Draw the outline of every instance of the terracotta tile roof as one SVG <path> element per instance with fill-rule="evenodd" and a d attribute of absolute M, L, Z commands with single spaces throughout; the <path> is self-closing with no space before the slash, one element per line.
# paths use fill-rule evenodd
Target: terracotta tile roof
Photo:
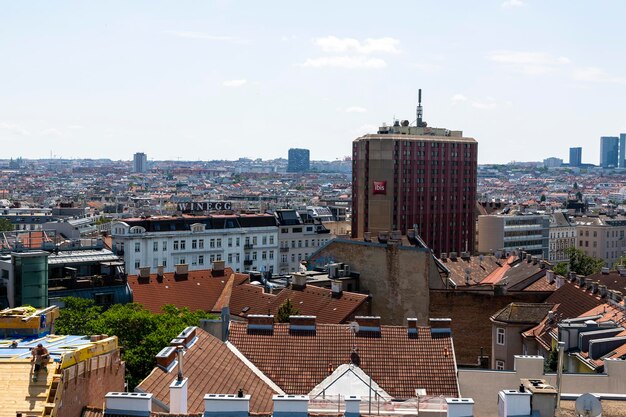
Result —
<path fill-rule="evenodd" d="M 211 270 L 190 271 L 184 278 L 176 277 L 174 273 L 165 273 L 162 279 L 157 278 L 156 274 L 152 274 L 149 278 L 143 279 L 135 275 L 128 276 L 128 282 L 133 292 L 133 301 L 141 304 L 150 311 L 154 313 L 160 313 L 163 306 L 167 304 L 172 304 L 178 307 L 187 307 L 193 311 L 199 310 L 210 311 L 220 296 L 229 277 L 233 272 L 231 268 L 226 268 L 223 276 L 213 276 Z M 247 274 L 235 274 L 235 281 L 240 282 L 247 279 Z"/>
<path fill-rule="evenodd" d="M 240 388 L 247 394 L 251 394 L 250 410 L 254 412 L 270 412 L 273 408 L 271 396 L 278 393 L 258 376 L 224 343 L 201 329 L 197 329 L 198 340 L 187 351 L 184 356 L 185 377 L 189 378 L 188 385 L 188 412 L 196 413 L 204 411 L 203 396 L 208 393 L 215 394 L 236 394 Z M 176 377 L 177 373 L 177 367 L 173 367 L 168 373 L 156 366 L 147 378 L 139 384 L 138 390 L 151 393 L 164 404 L 169 405 L 169 386 Z"/>
<path fill-rule="evenodd" d="M 275 315 L 282 303 L 289 298 L 300 315 L 312 315 L 317 317 L 317 322 L 336 324 L 343 323 L 350 319 L 354 314 L 368 299 L 368 295 L 348 292 L 344 291 L 338 298 L 332 297 L 332 290 L 308 285 L 303 289 L 285 288 L 277 294 L 265 294 L 261 287 L 249 284 L 233 287 L 230 308 L 232 314 L 244 317 L 250 314 L 266 314 Z"/>
<path fill-rule="evenodd" d="M 459 256 L 455 261 L 449 258 L 440 261 L 451 271 L 450 278 L 457 286 L 466 286 L 465 278 L 467 269 L 470 269 L 471 285 L 478 283 L 484 279 L 490 274 L 501 267 L 498 263 L 502 264 L 503 260 L 499 260 L 493 256 L 483 256 L 482 261 L 477 257 L 474 256 L 468 259 L 461 259 Z"/>
<path fill-rule="evenodd" d="M 272 331 L 248 331 L 246 323 L 231 322 L 229 340 L 253 363 L 288 394 L 307 394 L 329 375 L 329 370 L 350 362 L 353 346 L 357 347 L 362 370 L 378 383 L 380 387 L 395 398 L 415 398 L 415 388 L 426 388 L 429 395 L 459 396 L 452 338 L 448 335 L 431 335 L 430 328 L 418 328 L 418 337 L 409 337 L 405 327 L 393 326 L 382 326 L 379 337 L 371 333 L 355 336 L 346 325 L 317 324 L 315 331 L 290 333 L 288 324 L 275 324 Z"/>
<path fill-rule="evenodd" d="M 105 417 L 104 410 L 100 408 L 92 407 L 85 407 L 82 412 L 81 417 Z M 173 413 L 175 414 L 167 413 L 154 412 L 150 414 L 150 417 L 202 417 L 204 413 L 190 414 L 183 414 Z M 136 417 L 136 415 L 126 414 L 121 415 L 119 414 L 115 414 L 113 415 L 107 414 L 107 416 L 114 417 Z"/>
<path fill-rule="evenodd" d="M 552 337 L 550 333 L 561 320 L 578 317 L 582 314 L 603 303 L 600 298 L 583 290 L 579 286 L 566 280 L 563 285 L 549 296 L 545 302 L 549 304 L 554 304 L 553 310 L 555 313 L 555 320 L 548 320 L 547 316 L 539 325 L 521 334 L 525 337 L 535 338 L 544 348 L 549 349 L 551 348 Z"/>
<path fill-rule="evenodd" d="M 607 274 L 600 273 L 588 276 L 585 278 L 591 278 L 592 281 L 598 281 L 600 285 L 606 285 L 608 289 L 624 292 L 622 293 L 626 294 L 626 276 L 620 276 L 618 271 L 612 271 Z"/>

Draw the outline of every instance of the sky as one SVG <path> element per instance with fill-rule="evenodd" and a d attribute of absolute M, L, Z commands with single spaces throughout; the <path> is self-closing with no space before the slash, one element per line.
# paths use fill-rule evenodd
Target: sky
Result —
<path fill-rule="evenodd" d="M 423 90 L 424 120 L 431 126 L 460 130 L 479 141 L 479 164 L 540 160 L 553 156 L 568 159 L 569 147 L 583 146 L 583 162 L 598 163 L 600 136 L 615 136 L 626 131 L 626 1 L 529 0 L 435 1 L 183 1 L 0 1 L 0 158 L 105 158 L 130 161 L 134 152 L 145 152 L 150 160 L 202 160 L 286 157 L 289 148 L 309 148 L 312 160 L 334 160 L 351 154 L 351 140 L 397 118 L 414 121 L 418 88 Z"/>

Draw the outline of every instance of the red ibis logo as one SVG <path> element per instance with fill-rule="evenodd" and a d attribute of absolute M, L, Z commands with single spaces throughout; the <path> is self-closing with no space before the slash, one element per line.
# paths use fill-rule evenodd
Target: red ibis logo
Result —
<path fill-rule="evenodd" d="M 386 195 L 386 181 L 374 181 L 373 184 L 374 188 L 373 189 L 373 194 L 381 194 Z"/>

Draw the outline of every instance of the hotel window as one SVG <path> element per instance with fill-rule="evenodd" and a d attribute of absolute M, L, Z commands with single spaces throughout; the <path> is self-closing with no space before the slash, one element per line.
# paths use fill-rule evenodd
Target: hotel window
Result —
<path fill-rule="evenodd" d="M 495 365 L 496 370 L 502 370 L 506 369 L 504 367 L 505 362 L 501 360 L 496 360 L 496 367 Z"/>
<path fill-rule="evenodd" d="M 134 245 L 135 251 L 136 252 L 140 252 L 140 242 L 135 242 L 135 247 Z"/>
<path fill-rule="evenodd" d="M 167 261 L 165 258 L 162 263 L 162 265 L 164 268 L 167 267 Z"/>
<path fill-rule="evenodd" d="M 497 328 L 497 337 L 496 344 L 504 346 L 505 344 L 505 329 L 503 328 Z"/>
<path fill-rule="evenodd" d="M 240 261 L 240 255 L 238 252 L 235 257 L 236 261 L 236 263 L 239 263 Z"/>
<path fill-rule="evenodd" d="M 195 239 L 192 240 L 192 246 L 191 244 L 192 249 L 197 249 L 197 240 Z"/>

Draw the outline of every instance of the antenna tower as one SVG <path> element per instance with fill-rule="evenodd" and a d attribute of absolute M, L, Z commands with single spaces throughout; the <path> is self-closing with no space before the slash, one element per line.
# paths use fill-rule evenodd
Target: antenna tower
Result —
<path fill-rule="evenodd" d="M 418 105 L 416 111 L 417 118 L 416 121 L 416 126 L 418 127 L 422 127 L 423 120 L 423 109 L 421 103 L 421 89 L 419 89 L 418 92 Z"/>

